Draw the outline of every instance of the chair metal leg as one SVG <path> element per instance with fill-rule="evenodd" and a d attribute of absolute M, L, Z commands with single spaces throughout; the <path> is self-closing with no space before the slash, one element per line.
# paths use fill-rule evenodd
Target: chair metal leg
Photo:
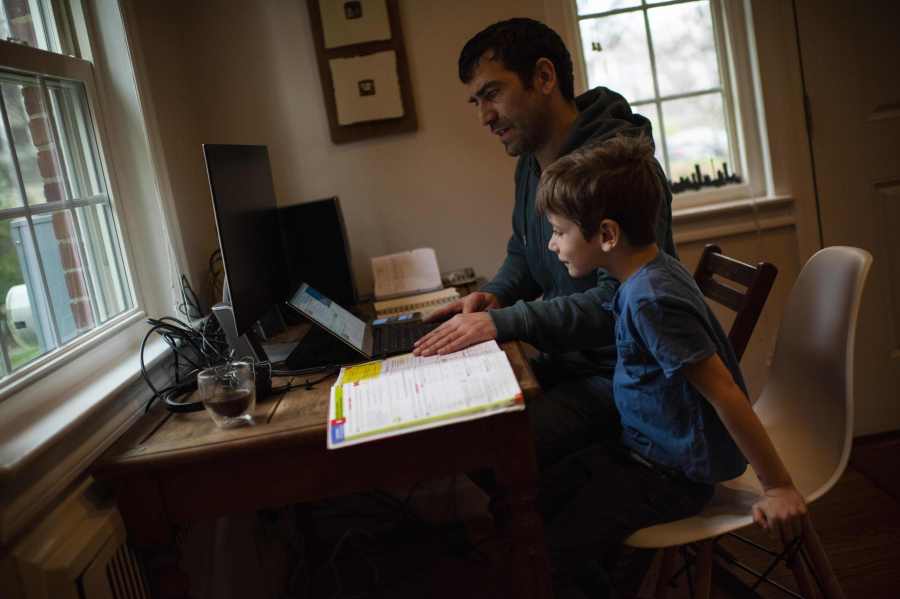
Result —
<path fill-rule="evenodd" d="M 661 563 L 658 576 L 655 595 L 656 599 L 665 599 L 668 594 L 669 586 L 675 567 L 676 551 L 676 547 L 670 547 L 662 550 L 662 554 Z"/>
<path fill-rule="evenodd" d="M 637 599 L 656 599 L 655 593 L 663 558 L 664 550 L 654 550 L 654 554 L 650 564 L 641 582 L 637 595 Z"/>
<path fill-rule="evenodd" d="M 695 599 L 709 599 L 711 590 L 711 581 L 712 559 L 714 544 L 714 539 L 708 539 L 697 544 L 696 567 L 696 575 L 695 580 L 696 584 Z"/>
<path fill-rule="evenodd" d="M 819 581 L 825 599 L 845 599 L 845 596 L 834 574 L 829 561 L 823 549 L 819 538 L 808 515 L 807 515 L 804 522 L 804 550 L 810 559 L 813 572 Z"/>
<path fill-rule="evenodd" d="M 819 596 L 815 588 L 809 573 L 805 565 L 802 553 L 803 547 L 801 544 L 797 550 L 787 557 L 785 561 L 787 566 L 792 570 L 800 594 L 806 599 L 815 599 Z M 784 549 L 788 550 L 788 544 L 784 544 Z"/>

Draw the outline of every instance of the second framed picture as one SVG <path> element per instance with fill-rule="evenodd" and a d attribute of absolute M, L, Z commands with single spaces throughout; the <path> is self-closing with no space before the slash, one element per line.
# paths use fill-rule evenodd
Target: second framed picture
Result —
<path fill-rule="evenodd" d="M 397 0 L 307 0 L 331 136 L 334 143 L 342 143 L 384 135 L 413 131 L 418 127 L 410 84 L 409 73 L 399 20 Z"/>

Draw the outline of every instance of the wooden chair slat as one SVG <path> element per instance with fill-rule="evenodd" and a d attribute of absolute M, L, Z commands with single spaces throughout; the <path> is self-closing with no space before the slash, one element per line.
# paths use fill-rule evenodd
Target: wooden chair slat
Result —
<path fill-rule="evenodd" d="M 741 358 L 749 341 L 777 274 L 777 268 L 770 263 L 762 262 L 754 266 L 724 255 L 719 246 L 710 243 L 705 248 L 694 274 L 696 283 L 706 297 L 736 312 L 735 318 L 728 336 L 737 358 Z M 746 291 L 741 291 L 727 284 L 732 282 L 742 286 Z"/>
<path fill-rule="evenodd" d="M 710 279 L 700 285 L 700 289 L 706 297 L 715 301 L 725 306 L 734 311 L 739 311 L 744 303 L 745 299 L 745 295 L 737 291 L 714 280 Z"/>

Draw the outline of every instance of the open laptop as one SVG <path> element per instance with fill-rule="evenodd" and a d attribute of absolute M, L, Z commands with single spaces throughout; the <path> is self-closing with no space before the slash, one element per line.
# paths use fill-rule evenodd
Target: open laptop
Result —
<path fill-rule="evenodd" d="M 413 343 L 421 336 L 437 327 L 441 323 L 424 323 L 420 319 L 410 316 L 376 320 L 371 323 L 365 322 L 305 283 L 302 283 L 287 303 L 290 307 L 320 326 L 366 358 L 373 359 L 412 351 Z"/>

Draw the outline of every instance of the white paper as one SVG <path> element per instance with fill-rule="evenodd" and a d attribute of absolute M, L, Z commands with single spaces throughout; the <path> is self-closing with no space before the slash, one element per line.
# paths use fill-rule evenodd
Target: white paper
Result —
<path fill-rule="evenodd" d="M 507 357 L 493 340 L 444 356 L 416 357 L 409 354 L 388 359 L 376 364 L 378 373 L 364 379 L 345 382 L 346 367 L 332 388 L 329 415 L 328 448 L 335 448 L 482 417 L 499 412 L 524 409 L 521 390 Z M 337 418 L 339 401 L 341 418 Z"/>
<path fill-rule="evenodd" d="M 372 265 L 376 300 L 380 300 L 433 291 L 443 288 L 435 251 L 430 248 L 420 248 L 413 250 L 372 258 Z"/>
<path fill-rule="evenodd" d="M 323 28 L 324 45 L 326 49 L 365 42 L 388 40 L 392 37 L 386 4 L 385 0 L 358 0 L 361 14 L 358 18 L 348 18 L 344 0 L 320 0 L 319 4 Z"/>
<path fill-rule="evenodd" d="M 404 113 L 397 68 L 396 52 L 392 50 L 367 55 L 348 58 L 337 58 L 329 60 L 334 88 L 338 125 L 346 125 L 354 123 L 403 117 Z"/>

